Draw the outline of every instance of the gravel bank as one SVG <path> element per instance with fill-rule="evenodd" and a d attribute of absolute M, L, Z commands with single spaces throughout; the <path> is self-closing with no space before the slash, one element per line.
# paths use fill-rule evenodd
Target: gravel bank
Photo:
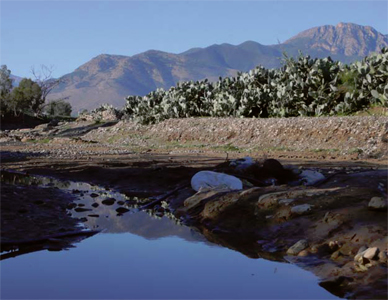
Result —
<path fill-rule="evenodd" d="M 168 142 L 176 142 L 182 145 L 197 147 L 220 146 L 245 150 L 269 151 L 273 150 L 290 151 L 296 151 L 331 152 L 337 155 L 357 153 L 362 157 L 381 158 L 386 157 L 388 152 L 388 117 L 378 116 L 351 117 L 283 118 L 259 119 L 207 118 L 170 119 L 155 125 L 143 126 L 130 122 L 123 121 L 112 127 L 99 129 L 88 133 L 83 138 L 87 140 L 125 144 L 130 143 L 142 146 L 152 146 L 156 139 L 160 144 Z"/>

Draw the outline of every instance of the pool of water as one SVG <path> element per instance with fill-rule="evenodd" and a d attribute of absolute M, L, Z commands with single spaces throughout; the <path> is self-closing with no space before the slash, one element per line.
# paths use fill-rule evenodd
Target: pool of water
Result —
<path fill-rule="evenodd" d="M 69 251 L 53 252 L 41 251 L 1 262 L 1 299 L 8 299 L 212 299 L 331 299 L 335 297 L 319 286 L 316 278 L 310 273 L 290 264 L 273 262 L 260 259 L 250 259 L 237 252 L 224 248 L 209 245 L 202 242 L 190 242 L 178 237 L 168 237 L 152 240 L 129 233 L 120 234 L 100 234 L 85 240 Z"/>
<path fill-rule="evenodd" d="M 249 258 L 240 253 L 209 242 L 199 232 L 182 224 L 168 214 L 156 215 L 151 211 L 139 211 L 130 199 L 124 195 L 85 183 L 69 182 L 65 183 L 42 177 L 35 177 L 27 182 L 49 187 L 54 186 L 78 195 L 77 203 L 92 210 L 99 217 L 88 217 L 91 211 L 79 212 L 71 211 L 74 216 L 87 218 L 84 224 L 88 229 L 99 228 L 103 231 L 76 244 L 75 248 L 62 251 L 40 251 L 5 259 L 0 262 L 1 272 L 1 299 L 296 299 L 330 299 L 337 298 L 318 285 L 318 279 L 312 274 L 292 264 Z M 120 205 L 129 209 L 127 213 L 117 214 L 118 201 L 130 201 Z M 102 200 L 113 196 L 116 202 L 111 205 L 103 205 Z M 90 205 L 94 203 L 98 203 L 97 208 Z"/>

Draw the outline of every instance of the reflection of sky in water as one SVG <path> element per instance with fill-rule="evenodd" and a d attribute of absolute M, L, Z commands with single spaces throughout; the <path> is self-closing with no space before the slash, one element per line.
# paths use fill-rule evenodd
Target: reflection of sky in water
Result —
<path fill-rule="evenodd" d="M 127 196 L 84 183 L 66 182 L 41 177 L 33 179 L 34 184 L 54 186 L 70 192 L 75 189 L 79 190 L 77 203 L 81 203 L 93 210 L 79 213 L 72 211 L 73 216 L 89 218 L 84 224 L 91 229 L 105 229 L 104 233 L 86 239 L 68 251 L 53 252 L 41 251 L 1 261 L 1 298 L 56 299 L 118 299 L 141 298 L 145 299 L 178 298 L 229 298 L 272 298 L 329 299 L 334 297 L 319 286 L 315 277 L 311 274 L 293 265 L 263 260 L 250 259 L 240 253 L 224 248 L 216 247 L 205 240 L 203 236 L 187 227 L 177 225 L 175 221 L 166 217 L 154 218 L 145 212 L 138 212 L 135 208 L 121 216 L 117 216 L 118 200 L 128 200 Z M 101 204 L 102 199 L 114 197 L 117 202 L 111 206 Z M 87 214 L 99 214 L 98 218 L 88 217 Z M 90 196 L 91 191 L 100 195 L 94 198 Z M 96 209 L 90 205 L 96 202 L 100 205 Z M 27 178 L 22 178 L 22 184 L 28 184 Z"/>
<path fill-rule="evenodd" d="M 211 247 L 203 243 L 191 243 L 179 238 L 171 237 L 154 240 L 148 240 L 129 233 L 123 234 L 100 234 L 85 240 L 69 251 L 53 252 L 42 251 L 1 262 L 1 298 L 56 299 L 54 298 L 81 299 L 90 298 L 94 299 L 135 298 L 151 299 L 172 298 L 220 298 L 227 299 L 255 298 L 290 299 L 294 298 L 307 299 L 329 299 L 336 298 L 318 286 L 316 278 L 311 274 L 293 265 L 262 260 L 249 259 L 239 253 L 225 248 Z"/>

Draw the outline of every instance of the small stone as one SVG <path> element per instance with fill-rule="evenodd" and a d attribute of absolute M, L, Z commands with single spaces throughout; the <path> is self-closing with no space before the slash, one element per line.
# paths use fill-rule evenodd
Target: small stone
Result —
<path fill-rule="evenodd" d="M 93 209 L 88 209 L 80 207 L 78 207 L 74 209 L 74 211 L 79 212 L 91 211 Z"/>
<path fill-rule="evenodd" d="M 97 218 L 100 216 L 97 214 L 91 214 L 87 216 Z"/>
<path fill-rule="evenodd" d="M 93 207 L 96 208 L 100 205 L 98 203 L 94 203 L 90 205 Z"/>
<path fill-rule="evenodd" d="M 109 206 L 114 204 L 116 200 L 113 198 L 109 198 L 104 200 L 103 199 L 102 204 Z"/>
<path fill-rule="evenodd" d="M 367 250 L 363 252 L 363 257 L 369 259 L 369 260 L 373 260 L 378 254 L 379 253 L 379 249 L 376 247 L 371 247 L 373 248 L 368 248 Z"/>
<path fill-rule="evenodd" d="M 366 265 L 367 264 L 371 261 L 370 260 L 364 257 L 360 257 L 357 261 L 362 265 Z"/>
<path fill-rule="evenodd" d="M 387 211 L 387 201 L 381 197 L 373 197 L 368 204 L 368 208 L 371 210 L 382 211 Z"/>
<path fill-rule="evenodd" d="M 313 206 L 309 204 L 301 204 L 303 205 L 298 205 L 291 208 L 291 212 L 295 214 L 299 214 L 299 215 L 309 212 L 312 208 Z"/>
<path fill-rule="evenodd" d="M 92 193 L 91 192 L 90 197 L 95 198 L 99 196 L 100 195 L 96 193 Z"/>
<path fill-rule="evenodd" d="M 116 213 L 117 211 L 120 215 L 121 214 L 125 213 L 129 211 L 129 209 L 122 207 L 120 207 L 116 209 Z"/>
<path fill-rule="evenodd" d="M 308 247 L 309 245 L 307 240 L 300 240 L 288 249 L 287 252 L 288 255 L 296 255 L 300 252 Z"/>
<path fill-rule="evenodd" d="M 86 204 L 80 203 L 79 202 L 78 207 L 84 207 L 85 205 Z"/>

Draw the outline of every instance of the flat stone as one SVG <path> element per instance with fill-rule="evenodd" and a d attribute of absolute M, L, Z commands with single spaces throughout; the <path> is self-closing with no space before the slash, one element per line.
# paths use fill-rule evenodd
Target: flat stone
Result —
<path fill-rule="evenodd" d="M 373 197 L 368 204 L 368 207 L 370 210 L 385 211 L 387 210 L 387 202 L 384 198 L 380 197 Z"/>
<path fill-rule="evenodd" d="M 301 204 L 303 205 L 298 205 L 291 208 L 291 212 L 295 214 L 299 214 L 299 215 L 309 212 L 312 208 L 313 206 L 309 204 Z"/>
<path fill-rule="evenodd" d="M 300 240 L 288 249 L 287 252 L 288 255 L 296 255 L 300 252 L 308 247 L 309 245 L 307 240 Z"/>

